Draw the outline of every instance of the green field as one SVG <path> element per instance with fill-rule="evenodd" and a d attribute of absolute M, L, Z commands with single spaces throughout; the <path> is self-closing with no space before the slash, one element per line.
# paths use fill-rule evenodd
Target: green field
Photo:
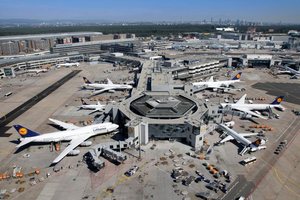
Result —
<path fill-rule="evenodd" d="M 199 25 L 183 24 L 178 25 L 128 25 L 124 26 L 120 25 L 93 26 L 66 26 L 56 27 L 52 26 L 46 27 L 18 27 L 0 28 L 0 36 L 2 36 L 32 34 L 52 33 L 69 32 L 91 31 L 102 32 L 105 34 L 114 33 L 135 33 L 137 37 L 142 37 L 154 35 L 159 35 L 163 36 L 171 34 L 183 33 L 190 32 L 198 32 L 200 33 L 215 32 L 215 28 L 220 26 L 212 25 Z M 286 33 L 290 30 L 300 30 L 300 25 L 296 25 L 290 26 L 284 25 L 280 26 L 279 25 L 275 26 L 257 26 L 257 32 L 268 32 L 269 29 L 273 29 L 275 33 Z M 248 26 L 239 26 L 235 27 L 242 33 L 247 30 Z"/>

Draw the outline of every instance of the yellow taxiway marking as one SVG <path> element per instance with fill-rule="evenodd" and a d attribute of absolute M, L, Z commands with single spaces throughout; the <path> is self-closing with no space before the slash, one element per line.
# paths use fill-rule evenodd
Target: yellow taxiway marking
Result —
<path fill-rule="evenodd" d="M 300 194 L 299 194 L 295 191 L 286 185 L 286 184 L 280 177 L 278 173 L 278 171 L 274 166 L 273 170 L 276 175 L 277 178 L 280 183 L 287 189 L 291 192 L 295 194 L 296 196 L 300 197 Z M 299 184 L 295 183 L 289 179 L 289 178 L 285 176 L 286 180 L 291 183 L 297 187 L 300 187 Z"/>

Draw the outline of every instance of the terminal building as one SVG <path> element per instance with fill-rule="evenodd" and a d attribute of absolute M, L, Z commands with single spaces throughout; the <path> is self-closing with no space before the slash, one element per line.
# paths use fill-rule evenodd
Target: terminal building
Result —
<path fill-rule="evenodd" d="M 51 53 L 53 53 L 66 54 L 70 52 L 85 53 L 85 54 L 92 53 L 99 53 L 103 52 L 107 50 L 111 50 L 113 52 L 121 52 L 123 53 L 133 51 L 133 44 L 136 40 L 133 38 L 129 38 L 125 39 L 119 39 L 109 40 L 90 42 L 72 44 L 68 44 L 56 45 L 50 49 Z"/>
<path fill-rule="evenodd" d="M 14 77 L 15 75 L 24 73 L 26 70 L 33 69 L 45 69 L 49 68 L 58 64 L 69 62 L 80 62 L 84 60 L 84 56 L 80 54 L 58 55 L 60 54 L 49 54 L 45 55 L 27 56 L 11 59 L 4 59 L 0 60 L 0 78 L 9 77 Z"/>
<path fill-rule="evenodd" d="M 218 71 L 222 68 L 228 66 L 228 58 L 224 56 L 215 55 L 207 56 L 202 55 L 201 57 L 185 57 L 177 59 L 172 59 L 164 61 L 163 66 L 164 66 L 164 70 L 168 70 L 172 75 L 174 79 L 178 79 L 183 80 L 191 79 L 199 77 L 206 77 L 211 75 Z"/>
<path fill-rule="evenodd" d="M 181 141 L 195 148 L 201 148 L 206 134 L 212 131 L 214 127 L 210 125 L 209 109 L 208 105 L 195 97 L 191 90 L 192 86 L 188 84 L 185 84 L 178 80 L 174 80 L 171 73 L 163 69 L 165 67 L 153 65 L 150 61 L 146 61 L 139 77 L 137 88 L 132 91 L 132 96 L 122 101 L 119 105 L 115 104 L 108 108 L 103 116 L 109 117 L 112 122 L 120 124 L 120 132 L 127 133 L 128 137 L 134 138 L 134 144 L 146 144 L 151 140 L 159 139 L 170 140 L 176 140 Z M 221 118 L 217 114 L 214 119 Z"/>

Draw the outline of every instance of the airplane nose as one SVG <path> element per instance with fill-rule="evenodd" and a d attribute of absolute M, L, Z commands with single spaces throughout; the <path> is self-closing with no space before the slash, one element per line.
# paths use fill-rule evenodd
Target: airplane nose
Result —
<path fill-rule="evenodd" d="M 118 128 L 120 126 L 116 124 L 114 124 L 113 128 L 114 130 Z"/>

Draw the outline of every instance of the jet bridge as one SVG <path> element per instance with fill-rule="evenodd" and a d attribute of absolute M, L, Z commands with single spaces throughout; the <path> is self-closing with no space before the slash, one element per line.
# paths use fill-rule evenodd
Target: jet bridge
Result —
<path fill-rule="evenodd" d="M 133 145 L 134 141 L 134 137 L 130 137 L 124 141 L 117 141 L 109 142 L 98 144 L 92 147 L 92 149 L 87 152 L 84 156 L 84 160 L 85 160 L 89 168 L 98 171 L 102 168 L 105 167 L 105 162 L 98 157 L 102 156 L 114 162 L 121 163 L 125 161 L 128 157 L 120 151 L 115 151 L 118 150 L 129 148 Z"/>

